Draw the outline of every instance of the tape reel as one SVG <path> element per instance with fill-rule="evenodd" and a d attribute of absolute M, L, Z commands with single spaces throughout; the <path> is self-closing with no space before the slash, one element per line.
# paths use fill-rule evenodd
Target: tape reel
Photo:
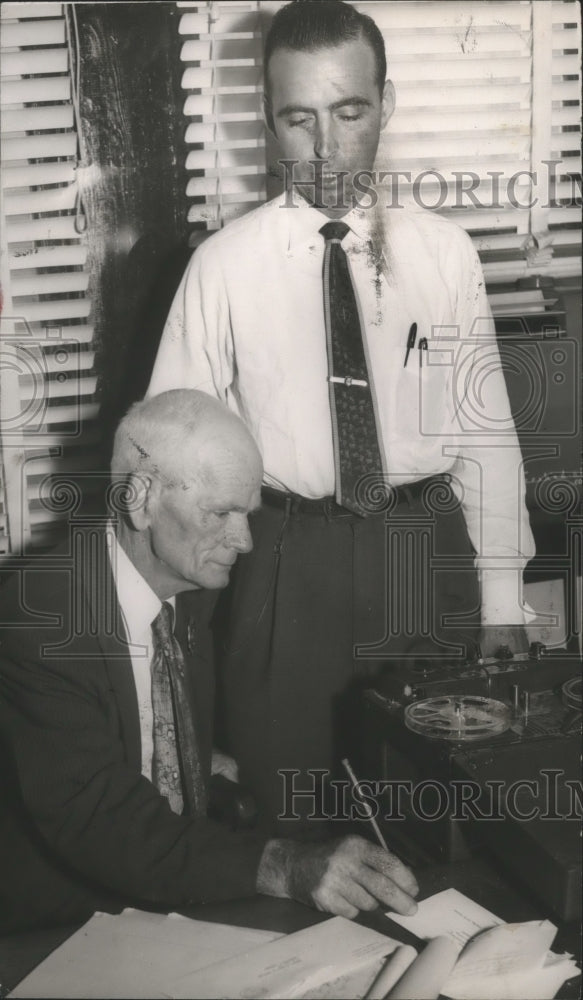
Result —
<path fill-rule="evenodd" d="M 481 696 L 460 696 L 450 695 L 431 698 L 412 703 L 405 708 L 405 724 L 409 730 L 430 738 L 458 742 L 463 742 L 490 738 L 505 731 L 511 726 L 511 710 L 501 702 Z"/>
<path fill-rule="evenodd" d="M 571 709 L 581 711 L 582 705 L 582 682 L 581 677 L 576 676 L 563 683 L 561 690 L 561 697 L 564 705 Z"/>

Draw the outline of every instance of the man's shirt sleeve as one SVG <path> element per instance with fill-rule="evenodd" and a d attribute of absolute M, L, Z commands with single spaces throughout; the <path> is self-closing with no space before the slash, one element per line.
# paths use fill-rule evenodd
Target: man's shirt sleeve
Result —
<path fill-rule="evenodd" d="M 452 380 L 452 391 L 455 395 L 457 432 L 460 443 L 457 459 L 452 471 L 458 482 L 469 533 L 476 552 L 476 561 L 481 583 L 482 624 L 524 624 L 522 593 L 522 570 L 535 551 L 525 500 L 525 481 L 522 455 L 511 410 L 491 312 L 480 262 L 469 237 L 463 236 L 462 278 L 458 292 L 459 344 Z"/>
<path fill-rule="evenodd" d="M 174 299 L 164 328 L 147 395 L 152 396 L 170 389 L 183 388 L 199 389 L 226 402 L 228 389 L 233 380 L 234 362 L 228 302 L 216 253 L 208 253 L 204 246 L 195 252 L 186 270 Z"/>

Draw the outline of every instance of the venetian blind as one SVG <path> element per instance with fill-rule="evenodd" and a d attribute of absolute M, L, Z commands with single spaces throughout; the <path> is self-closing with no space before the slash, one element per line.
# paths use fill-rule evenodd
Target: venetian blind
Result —
<path fill-rule="evenodd" d="M 191 175 L 186 193 L 192 200 L 188 218 L 193 226 L 193 245 L 208 231 L 216 229 L 265 200 L 265 142 L 260 101 L 262 70 L 262 47 L 258 2 L 240 2 L 178 3 L 183 12 L 178 29 L 185 40 L 180 54 L 185 67 L 181 84 L 186 92 L 184 112 L 188 120 L 185 139 L 188 147 L 186 166 Z"/>
<path fill-rule="evenodd" d="M 88 297 L 87 236 L 78 176 L 79 148 L 76 107 L 77 87 L 66 8 L 73 6 L 54 3 L 4 3 L 1 10 L 2 82 L 1 96 L 2 208 L 2 277 L 4 304 L 0 346 L 1 429 L 3 494 L 0 515 L 0 552 L 14 553 L 51 543 L 59 520 L 68 509 L 62 476 L 72 484 L 76 474 L 93 468 L 91 446 L 97 439 L 92 421 L 98 413 L 90 301 Z M 55 475 L 61 480 L 60 490 L 54 490 Z"/>
<path fill-rule="evenodd" d="M 397 108 L 380 143 L 376 168 L 393 172 L 392 186 L 385 189 L 388 201 L 413 202 L 448 216 L 470 232 L 479 251 L 489 285 L 532 275 L 569 276 L 580 273 L 580 209 L 581 175 L 580 142 L 580 12 L 574 0 L 542 3 L 531 0 L 428 1 L 356 2 L 354 6 L 375 19 L 386 40 L 390 74 L 397 90 Z M 261 14 L 268 19 L 283 3 L 267 1 L 260 3 L 188 3 L 179 30 L 190 37 L 183 50 L 184 60 L 198 60 L 184 74 L 190 169 L 196 170 L 188 189 L 193 198 L 190 219 L 200 229 L 216 229 L 264 198 L 263 177 L 277 172 L 276 163 L 264 160 L 265 139 L 260 119 L 261 69 L 259 31 Z"/>

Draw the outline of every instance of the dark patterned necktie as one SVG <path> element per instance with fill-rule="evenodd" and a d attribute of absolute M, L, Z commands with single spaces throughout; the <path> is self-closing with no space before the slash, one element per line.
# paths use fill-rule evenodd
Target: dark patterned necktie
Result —
<path fill-rule="evenodd" d="M 374 474 L 382 481 L 383 466 L 379 449 L 377 428 L 357 302 L 346 255 L 340 243 L 350 229 L 344 222 L 329 222 L 319 230 L 326 241 L 323 274 L 325 320 L 326 324 L 329 372 L 328 377 L 334 441 L 337 503 L 361 515 L 371 513 L 359 499 L 358 487 L 364 476 Z"/>
<path fill-rule="evenodd" d="M 154 654 L 152 662 L 152 699 L 154 722 L 154 744 L 152 764 L 153 782 L 168 800 L 173 811 L 179 814 L 185 811 L 190 815 L 206 816 L 206 791 L 202 774 L 191 699 L 183 655 L 173 630 L 173 608 L 165 601 L 151 627 L 154 640 Z"/>

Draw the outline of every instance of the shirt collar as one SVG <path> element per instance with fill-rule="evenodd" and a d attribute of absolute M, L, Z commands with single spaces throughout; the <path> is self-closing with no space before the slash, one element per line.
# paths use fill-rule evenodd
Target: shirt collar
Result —
<path fill-rule="evenodd" d="M 278 209 L 286 212 L 288 224 L 288 251 L 294 252 L 305 248 L 310 245 L 317 245 L 317 239 L 322 240 L 319 234 L 321 227 L 330 220 L 321 210 L 311 207 L 296 190 L 288 193 L 284 192 L 278 200 Z M 360 241 L 371 241 L 371 212 L 355 206 L 340 221 L 348 225 L 353 235 Z"/>
<path fill-rule="evenodd" d="M 130 643 L 137 636 L 144 636 L 161 609 L 162 603 L 143 576 L 139 572 L 119 542 L 112 523 L 108 527 L 108 534 L 111 538 L 110 555 L 118 600 L 124 619 Z M 174 597 L 167 601 L 174 607 L 176 602 Z"/>

